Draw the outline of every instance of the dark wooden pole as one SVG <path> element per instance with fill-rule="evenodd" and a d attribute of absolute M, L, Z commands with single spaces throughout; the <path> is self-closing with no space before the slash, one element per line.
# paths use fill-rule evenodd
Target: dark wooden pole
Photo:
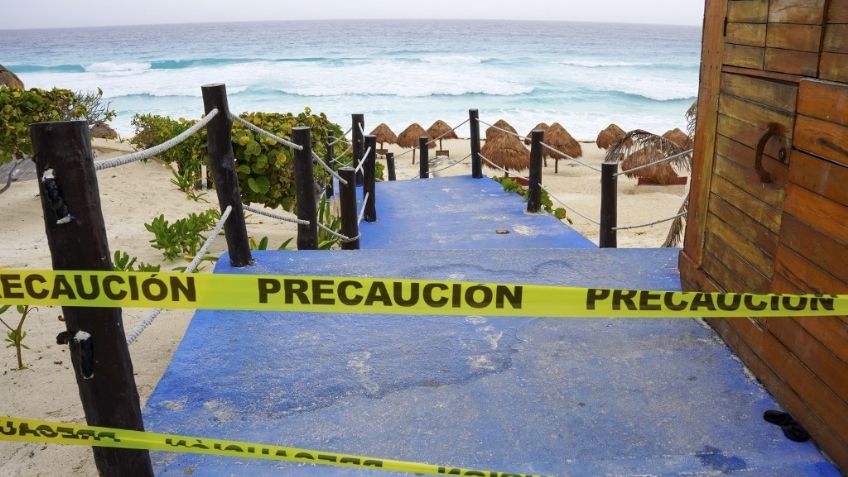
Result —
<path fill-rule="evenodd" d="M 396 173 L 395 168 L 394 153 L 389 152 L 386 156 L 387 167 L 388 173 L 388 181 L 396 181 Z"/>
<path fill-rule="evenodd" d="M 482 164 L 480 156 L 480 129 L 478 120 L 479 118 L 479 113 L 477 109 L 471 109 L 469 112 L 469 122 L 471 134 L 472 173 L 473 178 L 478 179 L 483 177 L 482 170 Z"/>
<path fill-rule="evenodd" d="M 531 132 L 531 145 L 529 173 L 527 212 L 532 213 L 539 213 L 541 210 L 541 189 L 543 161 L 542 154 L 542 143 L 544 135 L 544 131 L 537 129 Z"/>
<path fill-rule="evenodd" d="M 375 187 L 376 181 L 376 137 L 372 135 L 368 135 L 364 137 L 365 148 L 370 150 L 369 154 L 364 159 L 366 162 L 364 166 L 364 181 L 363 196 L 367 193 L 369 197 L 364 210 L 364 220 L 367 222 L 374 222 L 377 220 Z"/>
<path fill-rule="evenodd" d="M 90 142 L 87 121 L 35 123 L 30 128 L 47 239 L 54 270 L 84 270 L 111 271 L 113 267 L 100 202 L 98 185 Z M 70 353 L 86 421 L 90 425 L 144 431 L 143 420 L 120 308 L 62 307 L 67 334 L 63 335 L 70 345 Z M 143 450 L 127 450 L 92 447 L 98 473 L 103 476 L 152 476 L 153 472 L 148 452 Z"/>
<path fill-rule="evenodd" d="M 340 176 L 347 181 L 347 185 L 340 183 L 340 195 L 341 233 L 347 237 L 353 238 L 359 236 L 358 217 L 358 213 L 356 203 L 355 170 L 351 167 L 345 167 L 338 170 Z M 342 250 L 357 250 L 361 247 L 358 239 L 353 241 L 341 244 Z"/>
<path fill-rule="evenodd" d="M 229 205 L 233 208 L 225 226 L 225 235 L 231 263 L 235 267 L 243 267 L 253 263 L 244 216 L 231 139 L 232 124 L 225 85 L 221 84 L 202 85 L 202 93 L 206 114 L 217 107 L 218 113 L 207 126 L 207 136 L 208 164 L 213 176 L 220 209 L 222 213 Z"/>
<path fill-rule="evenodd" d="M 365 149 L 364 142 L 364 114 L 352 114 L 352 143 L 353 161 L 352 165 L 354 168 L 358 168 L 361 161 L 364 160 L 364 153 Z M 362 170 L 361 169 L 356 174 L 356 185 L 359 186 L 363 185 L 364 177 Z"/>
<path fill-rule="evenodd" d="M 333 167 L 334 155 L 333 146 L 328 139 L 326 146 L 325 160 L 328 166 Z M 326 194 L 327 198 L 333 197 L 335 192 L 334 191 L 333 178 L 334 177 L 330 176 L 327 183 L 326 188 Z"/>
<path fill-rule="evenodd" d="M 600 228 L 599 237 L 599 248 L 617 248 L 617 235 L 615 227 L 617 226 L 617 182 L 618 162 L 604 162 L 602 165 L 601 188 L 602 186 L 601 197 Z"/>
<path fill-rule="evenodd" d="M 301 146 L 303 150 L 295 151 L 294 164 L 294 174 L 297 204 L 297 215 L 299 219 L 309 221 L 308 225 L 298 224 L 297 250 L 316 250 L 318 246 L 317 212 L 315 186 L 313 171 L 313 164 L 310 127 L 293 127 L 292 132 L 293 142 Z"/>
<path fill-rule="evenodd" d="M 429 137 L 425 136 L 421 136 L 419 139 L 420 159 L 419 164 L 419 175 L 421 179 L 429 178 L 429 149 L 428 147 Z"/>

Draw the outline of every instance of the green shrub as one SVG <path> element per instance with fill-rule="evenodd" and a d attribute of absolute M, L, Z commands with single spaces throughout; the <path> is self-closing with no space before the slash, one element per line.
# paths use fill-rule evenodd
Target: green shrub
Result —
<path fill-rule="evenodd" d="M 187 216 L 172 223 L 165 219 L 164 214 L 157 217 L 150 223 L 145 223 L 145 228 L 155 236 L 150 242 L 153 247 L 162 251 L 165 260 L 174 260 L 181 254 L 196 255 L 206 239 L 202 234 L 212 229 L 220 217 L 220 213 L 215 209 L 210 209 L 200 214 L 192 213 Z"/>
<path fill-rule="evenodd" d="M 548 193 L 543 188 L 541 191 L 541 203 L 544 210 L 555 217 L 560 220 L 566 219 L 569 223 L 573 222 L 567 218 L 567 211 L 563 208 L 554 208 L 553 203 Z M 494 180 L 500 183 L 505 191 L 510 192 L 514 192 L 520 195 L 527 201 L 528 199 L 528 189 L 520 184 L 512 178 L 498 177 L 493 177 Z"/>
<path fill-rule="evenodd" d="M 29 124 L 38 122 L 70 120 L 84 118 L 87 112 L 85 105 L 81 104 L 73 92 L 65 89 L 42 90 L 35 88 L 24 90 L 11 89 L 0 85 L 0 164 L 10 162 L 13 158 L 20 159 L 27 155 L 32 155 L 32 147 L 29 130 Z"/>

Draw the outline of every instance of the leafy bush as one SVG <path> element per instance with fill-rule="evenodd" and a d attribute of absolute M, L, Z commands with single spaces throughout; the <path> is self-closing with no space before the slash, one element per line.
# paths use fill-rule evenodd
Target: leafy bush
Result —
<path fill-rule="evenodd" d="M 541 191 L 541 203 L 544 210 L 555 217 L 560 220 L 566 219 L 569 223 L 573 222 L 567 218 L 567 211 L 563 208 L 554 208 L 553 203 L 548 193 L 543 188 Z M 520 195 L 527 201 L 528 199 L 528 189 L 520 184 L 512 178 L 499 177 L 494 177 L 493 179 L 500 183 L 505 191 L 510 192 L 514 192 Z"/>
<path fill-rule="evenodd" d="M 175 120 L 165 116 L 146 114 L 148 115 L 135 115 L 130 122 L 135 129 L 135 135 L 131 143 L 141 149 L 146 149 L 160 144 L 180 134 L 191 127 L 197 121 L 180 118 Z M 159 155 L 159 158 L 165 162 L 175 164 L 177 168 L 177 176 L 198 178 L 201 170 L 201 165 L 207 163 L 207 136 L 206 129 L 202 128 L 201 130 L 173 148 Z"/>
<path fill-rule="evenodd" d="M 29 130 L 30 123 L 50 121 L 60 121 L 84 118 L 87 112 L 85 106 L 79 103 L 74 93 L 70 90 L 62 89 L 43 90 L 34 88 L 27 90 L 18 90 L 0 86 L 0 164 L 10 162 L 13 158 L 21 159 L 26 155 L 32 155 L 32 147 Z"/>
<path fill-rule="evenodd" d="M 145 228 L 155 236 L 150 242 L 154 248 L 161 250 L 166 260 L 174 260 L 181 254 L 196 255 L 206 239 L 202 234 L 213 228 L 220 216 L 218 210 L 210 209 L 202 213 L 191 213 L 187 217 L 177 220 L 173 223 L 168 223 L 163 214 L 153 219 L 152 223 L 145 223 Z"/>
<path fill-rule="evenodd" d="M 135 265 L 138 259 L 134 256 L 130 257 L 128 253 L 116 250 L 113 256 L 113 269 L 116 271 L 126 271 L 133 272 L 131 271 L 146 272 L 160 272 L 160 266 L 139 262 L 137 266 Z"/>
<path fill-rule="evenodd" d="M 23 343 L 28 333 L 23 330 L 24 323 L 29 314 L 36 309 L 26 305 L 17 305 L 16 309 L 20 316 L 17 326 L 13 327 L 0 318 L 0 322 L 8 329 L 5 340 L 7 348 L 15 347 L 16 351 L 18 370 L 22 370 L 26 368 L 23 363 L 22 354 L 22 349 L 29 349 L 29 347 Z M 12 305 L 0 305 L 0 316 L 9 309 Z"/>

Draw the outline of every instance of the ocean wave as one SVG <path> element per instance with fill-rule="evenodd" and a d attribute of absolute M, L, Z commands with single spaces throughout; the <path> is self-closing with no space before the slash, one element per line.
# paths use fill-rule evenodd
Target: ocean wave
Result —
<path fill-rule="evenodd" d="M 653 62 L 608 61 L 584 60 L 569 60 L 559 62 L 560 65 L 565 66 L 596 69 L 601 68 L 652 68 L 675 69 L 695 69 L 700 68 L 698 64 L 661 63 Z"/>
<path fill-rule="evenodd" d="M 81 73 L 86 71 L 83 65 L 74 64 L 52 65 L 12 64 L 6 66 L 7 68 L 16 73 Z"/>
<path fill-rule="evenodd" d="M 95 73 L 140 73 L 151 69 L 151 63 L 131 62 L 97 62 L 84 67 L 86 72 Z"/>

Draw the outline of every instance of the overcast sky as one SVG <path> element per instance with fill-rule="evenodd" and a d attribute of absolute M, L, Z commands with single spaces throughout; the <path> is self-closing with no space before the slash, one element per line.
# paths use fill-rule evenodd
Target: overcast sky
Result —
<path fill-rule="evenodd" d="M 308 0 L 297 2 L 274 0 L 88 0 L 83 2 L 70 0 L 0 0 L 0 29 L 27 28 L 44 28 L 147 24 L 243 21 L 303 20 L 376 18 L 383 19 L 501 19 L 612 22 L 701 25 L 705 0 L 538 0 L 531 2 L 511 0 L 429 0 L 425 2 L 407 2 L 392 0 Z"/>

